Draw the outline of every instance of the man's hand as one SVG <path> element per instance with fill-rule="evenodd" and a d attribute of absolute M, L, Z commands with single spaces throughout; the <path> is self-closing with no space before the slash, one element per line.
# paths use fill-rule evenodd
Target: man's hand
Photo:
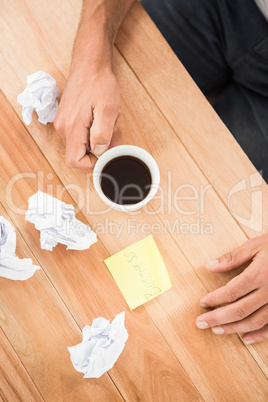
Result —
<path fill-rule="evenodd" d="M 98 156 L 108 149 L 115 128 L 115 124 L 118 117 L 119 111 L 120 92 L 118 83 L 111 69 L 106 68 L 95 73 L 87 69 L 75 71 L 70 75 L 63 93 L 62 97 L 54 124 L 56 129 L 66 146 L 66 164 L 72 168 L 80 168 L 87 169 L 93 167 L 96 159 L 93 155 L 88 153 L 89 145 L 91 150 Z"/>
<path fill-rule="evenodd" d="M 221 334 L 244 333 L 243 341 L 247 344 L 258 342 L 268 339 L 268 233 L 259 237 L 249 240 L 233 251 L 216 260 L 207 263 L 206 268 L 214 272 L 226 272 L 239 267 L 248 262 L 250 262 L 249 266 L 239 275 L 233 279 L 226 285 L 206 295 L 201 301 L 201 306 L 207 308 L 211 307 L 216 309 L 199 316 L 196 321 L 196 325 L 201 329 L 211 328 L 215 334 Z"/>
<path fill-rule="evenodd" d="M 54 124 L 57 131 L 66 145 L 66 163 L 69 167 L 89 169 L 93 167 L 97 159 L 89 152 L 89 148 L 98 156 L 108 149 L 119 113 L 119 105 L 120 95 L 119 86 L 112 70 L 112 64 L 113 46 L 116 34 L 125 16 L 134 0 L 84 0 L 80 22 L 74 45 L 70 73 L 59 107 Z"/>

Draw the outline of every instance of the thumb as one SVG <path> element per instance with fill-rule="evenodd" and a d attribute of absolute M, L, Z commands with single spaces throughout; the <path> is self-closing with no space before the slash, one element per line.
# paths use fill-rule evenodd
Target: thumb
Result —
<path fill-rule="evenodd" d="M 107 150 L 111 141 L 112 136 L 116 119 L 117 119 L 117 113 L 114 112 L 114 110 L 106 110 L 104 113 L 104 110 L 100 108 L 96 108 L 94 111 L 94 117 L 92 125 L 90 129 L 90 148 L 96 155 L 100 155 Z"/>
<path fill-rule="evenodd" d="M 205 267 L 209 270 L 215 272 L 226 272 L 239 267 L 251 260 L 255 255 L 257 251 L 255 241 L 249 240 L 242 245 L 230 252 L 224 255 L 217 259 L 206 262 Z"/>

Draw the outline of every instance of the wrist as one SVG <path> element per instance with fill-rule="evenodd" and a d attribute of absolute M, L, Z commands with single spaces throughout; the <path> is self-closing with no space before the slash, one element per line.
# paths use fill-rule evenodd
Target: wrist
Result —
<path fill-rule="evenodd" d="M 101 74 L 102 77 L 108 74 L 113 73 L 112 70 L 111 62 L 108 61 L 98 60 L 94 58 L 94 60 L 90 60 L 78 61 L 78 60 L 74 63 L 72 63 L 70 70 L 69 79 L 70 79 L 77 84 L 91 81 L 98 78 Z"/>
<path fill-rule="evenodd" d="M 98 31 L 98 34 L 87 34 L 87 40 L 81 40 L 79 37 L 74 48 L 73 55 L 70 68 L 70 73 L 71 73 L 77 70 L 91 70 L 96 71 L 104 69 L 112 69 L 113 42 L 103 34 L 100 34 Z"/>

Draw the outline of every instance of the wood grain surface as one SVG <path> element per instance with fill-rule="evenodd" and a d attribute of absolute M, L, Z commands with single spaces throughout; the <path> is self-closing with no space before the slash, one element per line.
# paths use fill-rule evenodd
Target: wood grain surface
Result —
<path fill-rule="evenodd" d="M 25 87 L 27 75 L 39 70 L 48 72 L 55 78 L 62 93 L 68 74 L 72 45 L 80 15 L 81 1 L 70 0 L 66 3 L 50 0 L 46 2 L 21 0 L 17 2 L 2 2 L 0 6 L 1 48 L 0 78 L 1 82 L 0 105 L 1 109 L 0 146 L 0 213 L 8 219 L 17 229 L 17 255 L 31 258 L 42 267 L 31 279 L 21 282 L 0 278 L 1 369 L 0 396 L 3 400 L 90 401 L 140 400 L 145 401 L 266 401 L 268 396 L 268 343 L 245 347 L 239 335 L 221 336 L 195 328 L 195 319 L 203 311 L 198 303 L 202 296 L 230 280 L 238 272 L 216 275 L 204 270 L 204 261 L 215 258 L 241 244 L 248 238 L 268 230 L 268 191 L 266 183 L 260 183 L 256 189 L 262 193 L 263 206 L 259 208 L 258 199 L 251 196 L 250 175 L 259 175 L 194 83 L 139 4 L 133 5 L 118 35 L 114 52 L 114 69 L 120 85 L 122 116 L 119 120 L 116 140 L 121 144 L 139 145 L 152 154 L 160 167 L 161 187 L 154 200 L 136 214 L 107 210 L 93 187 L 92 172 L 67 168 L 64 163 L 65 149 L 51 123 L 45 126 L 37 122 L 35 115 L 30 126 L 25 126 L 21 119 L 21 106 L 16 103 L 17 96 Z M 172 289 L 133 311 L 129 310 L 125 301 L 104 263 L 104 259 L 152 233 L 169 271 Z M 67 250 L 60 244 L 52 252 L 41 250 L 38 231 L 25 218 L 28 198 L 39 189 L 76 206 L 77 218 L 94 228 L 100 240 L 87 251 Z M 81 329 L 99 315 L 111 320 L 121 311 L 126 311 L 126 324 L 129 334 L 125 349 L 113 368 L 99 379 L 84 379 L 72 366 L 67 347 L 81 342 Z M 232 188 L 243 179 L 248 185 L 232 199 L 231 210 L 228 197 Z M 251 211 L 253 218 L 242 221 L 238 215 L 248 218 Z M 198 198 L 192 197 L 192 188 L 197 192 Z M 178 194 L 189 198 L 177 200 Z M 258 232 L 251 229 L 258 226 Z"/>

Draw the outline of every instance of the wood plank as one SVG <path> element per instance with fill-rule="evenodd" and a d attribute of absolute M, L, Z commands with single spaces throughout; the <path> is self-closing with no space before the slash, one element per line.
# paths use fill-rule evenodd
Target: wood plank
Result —
<path fill-rule="evenodd" d="M 71 58 L 73 43 L 79 21 L 83 0 L 69 0 L 64 4 L 64 8 L 61 0 L 48 1 L 44 3 L 39 0 L 21 0 L 10 5 L 11 2 L 3 2 L 0 6 L 2 15 L 10 15 L 16 18 L 18 25 L 17 29 L 27 37 L 29 32 L 35 31 L 35 37 L 31 37 L 31 43 L 34 42 L 42 45 L 42 47 L 50 57 L 57 70 L 59 70 L 66 76 L 68 75 Z M 23 56 L 21 62 L 22 66 L 26 65 L 29 66 L 29 60 L 36 57 L 31 51 L 31 46 L 24 46 L 23 51 Z M 5 22 L 11 30 L 14 29 L 11 19 L 5 18 Z M 66 63 L 63 63 L 63 59 L 68 53 L 68 59 Z M 41 61 L 39 56 L 35 62 Z M 40 64 L 40 68 L 44 68 L 44 64 Z"/>
<path fill-rule="evenodd" d="M 104 261 L 109 255 L 100 242 L 96 243 L 90 250 L 80 251 L 70 250 L 66 252 L 65 246 L 58 245 L 53 253 L 40 249 L 39 232 L 35 230 L 34 226 L 24 220 L 24 213 L 19 214 L 15 207 L 27 208 L 27 198 L 39 188 L 56 196 L 55 191 L 64 193 L 63 201 L 75 204 L 62 185 L 57 176 L 15 114 L 2 97 L 0 102 L 4 117 L 4 121 L 0 135 L 7 131 L 11 134 L 1 141 L 0 150 L 5 157 L 5 166 L 0 167 L 0 189 L 3 196 L 1 200 L 9 212 L 10 216 L 16 223 L 17 230 L 21 233 L 65 303 L 80 328 L 91 323 L 94 318 L 102 316 L 111 320 L 119 312 L 126 310 L 126 324 L 129 334 L 129 338 L 122 356 L 116 364 L 108 373 L 126 400 L 142 399 L 152 401 L 157 399 L 164 400 L 172 391 L 172 396 L 178 400 L 201 400 L 200 396 L 166 342 L 146 312 L 143 307 L 134 312 L 129 311 L 127 306 L 114 281 L 105 266 Z M 11 195 L 5 197 L 6 185 L 11 177 L 15 177 L 20 172 L 38 172 L 42 167 L 42 175 L 39 174 L 39 183 L 31 178 L 21 178 L 12 188 L 13 207 L 10 203 Z M 75 341 L 69 342 L 67 346 L 78 343 L 81 339 L 81 334 Z M 56 358 L 52 369 L 58 371 L 58 364 Z M 84 222 L 85 218 L 79 213 L 76 217 Z M 57 320 L 57 316 L 51 312 L 51 320 Z M 73 372 L 73 376 L 81 378 L 81 374 Z M 38 340 L 39 326 L 35 331 L 35 335 Z M 19 132 L 20 146 L 16 146 Z M 47 303 L 44 296 L 42 302 Z M 13 326 L 8 328 L 9 334 Z M 91 391 L 88 395 L 95 395 Z M 100 399 L 104 397 L 100 393 Z M 40 381 L 36 372 L 37 380 Z M 25 324 L 28 328 L 29 323 Z"/>
<path fill-rule="evenodd" d="M 0 397 L 1 401 L 5 402 L 12 401 L 22 401 L 35 402 L 44 401 L 34 383 L 16 353 L 7 338 L 1 327 L 0 329 L 0 338 L 1 358 L 2 362 L 0 372 Z"/>
<path fill-rule="evenodd" d="M 215 190 L 227 206 L 230 201 L 229 209 L 247 235 L 251 238 L 268 231 L 268 185 L 264 182 L 260 186 L 256 175 L 251 178 L 252 184 L 256 186 L 251 188 L 250 176 L 256 174 L 256 170 L 209 103 L 195 84 L 140 4 L 136 2 L 128 14 L 122 26 L 116 39 L 116 44 L 118 48 L 172 127 L 174 131 L 183 143 Z M 237 191 L 232 197 L 228 198 L 231 191 L 240 181 L 240 191 Z M 260 196 L 256 191 L 262 192 L 263 205 Z M 245 180 L 246 189 L 242 188 Z M 148 57 L 148 49 L 150 49 L 150 57 Z"/>

